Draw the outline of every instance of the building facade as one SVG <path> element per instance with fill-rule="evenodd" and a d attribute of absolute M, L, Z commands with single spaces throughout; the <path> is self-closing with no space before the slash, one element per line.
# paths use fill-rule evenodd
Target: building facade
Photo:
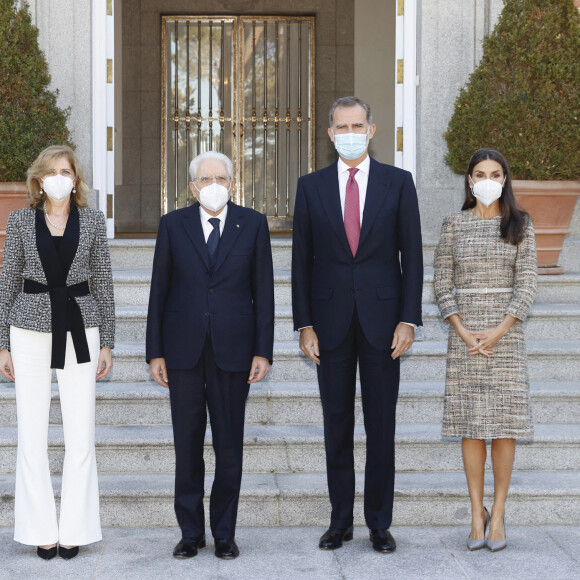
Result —
<path fill-rule="evenodd" d="M 286 233 L 291 226 L 294 184 L 299 175 L 331 163 L 336 157 L 327 135 L 329 105 L 338 97 L 354 93 L 371 104 L 378 129 L 370 153 L 378 160 L 403 167 L 413 172 L 419 194 L 426 251 L 436 243 L 443 217 L 462 206 L 462 178 L 452 173 L 443 161 L 446 148 L 443 137 L 458 93 L 481 58 L 483 38 L 491 31 L 502 8 L 502 0 L 356 0 L 222 0 L 29 0 L 28 5 L 52 74 L 52 87 L 59 90 L 59 105 L 71 108 L 69 126 L 79 155 L 95 193 L 94 203 L 107 214 L 110 238 L 154 236 L 161 213 L 191 202 L 185 194 L 187 159 L 208 148 L 220 148 L 233 157 L 236 165 L 236 200 L 268 214 L 272 230 Z M 560 261 L 567 270 L 580 263 L 580 211 L 577 207 Z"/>

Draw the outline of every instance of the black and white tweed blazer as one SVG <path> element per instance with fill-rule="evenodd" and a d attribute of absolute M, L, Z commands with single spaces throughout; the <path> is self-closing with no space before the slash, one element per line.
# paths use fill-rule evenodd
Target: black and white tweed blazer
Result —
<path fill-rule="evenodd" d="M 7 223 L 3 270 L 0 276 L 0 349 L 10 349 L 10 326 L 41 332 L 52 333 L 51 302 L 48 292 L 32 294 L 23 292 L 23 281 L 27 279 L 44 284 L 48 284 L 37 246 L 36 215 L 41 209 L 25 208 L 11 212 Z M 99 327 L 101 347 L 114 347 L 115 318 L 113 284 L 110 257 L 106 233 L 105 219 L 102 212 L 87 207 L 77 208 L 79 231 L 78 246 L 66 278 L 67 287 L 88 281 L 90 294 L 74 298 L 79 306 L 85 328 Z"/>

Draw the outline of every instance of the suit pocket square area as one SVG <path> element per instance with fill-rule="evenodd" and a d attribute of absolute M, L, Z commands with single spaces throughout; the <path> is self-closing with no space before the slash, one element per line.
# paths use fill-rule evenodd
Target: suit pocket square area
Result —
<path fill-rule="evenodd" d="M 334 288 L 317 287 L 313 287 L 312 290 L 312 300 L 327 300 L 331 299 L 334 293 Z"/>

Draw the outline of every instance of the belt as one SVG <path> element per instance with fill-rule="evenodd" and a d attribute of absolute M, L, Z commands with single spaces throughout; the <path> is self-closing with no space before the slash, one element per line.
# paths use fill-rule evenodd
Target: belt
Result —
<path fill-rule="evenodd" d="M 66 349 L 66 336 L 69 325 L 78 364 L 90 362 L 90 355 L 80 308 L 74 298 L 90 294 L 90 289 L 87 281 L 72 285 L 52 287 L 30 279 L 24 279 L 23 292 L 29 294 L 36 294 L 49 293 L 51 304 L 52 341 L 51 368 L 64 369 Z"/>
<path fill-rule="evenodd" d="M 463 289 L 456 289 L 456 294 L 482 293 L 486 294 L 491 293 L 513 293 L 513 288 L 465 288 Z"/>

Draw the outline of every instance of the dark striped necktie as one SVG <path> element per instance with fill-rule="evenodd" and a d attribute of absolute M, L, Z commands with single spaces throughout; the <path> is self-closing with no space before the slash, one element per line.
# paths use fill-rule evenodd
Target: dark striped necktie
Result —
<path fill-rule="evenodd" d="M 208 238 L 207 243 L 207 247 L 209 256 L 210 268 L 214 266 L 217 255 L 217 250 L 220 238 L 220 218 L 210 218 L 209 221 L 213 228 Z"/>

